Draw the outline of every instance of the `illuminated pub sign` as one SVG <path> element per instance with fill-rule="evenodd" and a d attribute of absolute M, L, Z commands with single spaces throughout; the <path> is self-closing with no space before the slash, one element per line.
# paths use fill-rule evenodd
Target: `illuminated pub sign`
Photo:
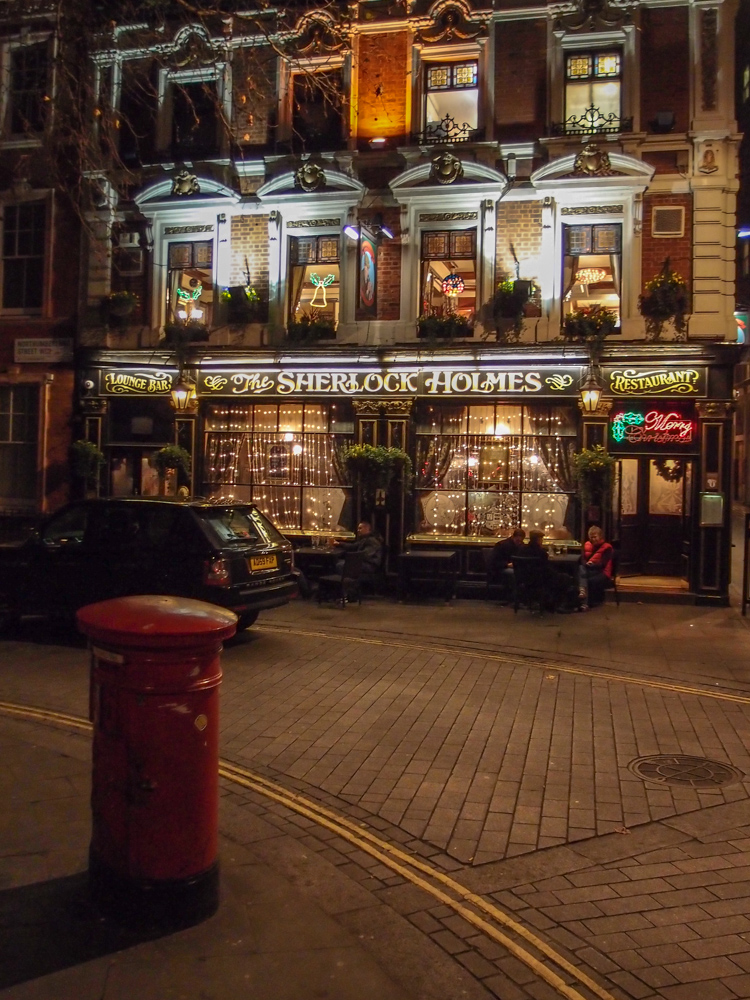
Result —
<path fill-rule="evenodd" d="M 420 396 L 433 397 L 518 395 L 525 396 L 578 397 L 582 370 L 580 366 L 542 366 L 474 367 L 458 365 L 454 367 L 377 367 L 364 365 L 358 369 L 341 367 L 326 370 L 303 368 L 271 368 L 202 372 L 198 384 L 198 394 L 202 397 L 220 396 L 243 397 L 271 396 L 314 397 L 397 397 Z"/>
<path fill-rule="evenodd" d="M 604 367 L 605 393 L 616 397 L 638 397 L 671 396 L 683 398 L 707 396 L 707 369 L 701 366 L 666 365 L 662 366 L 638 367 L 640 366 Z"/>
<path fill-rule="evenodd" d="M 692 407 L 660 401 L 643 404 L 615 404 L 610 415 L 610 450 L 634 451 L 645 450 L 676 451 L 693 450 L 697 445 L 697 424 Z"/>

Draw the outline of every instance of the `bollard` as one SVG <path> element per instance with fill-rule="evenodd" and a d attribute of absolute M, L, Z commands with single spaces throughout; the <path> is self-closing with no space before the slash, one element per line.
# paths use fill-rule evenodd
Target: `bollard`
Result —
<path fill-rule="evenodd" d="M 134 596 L 105 601 L 82 608 L 77 615 L 79 629 L 88 637 L 91 657 L 90 715 L 93 725 L 92 782 L 92 833 L 89 856 L 89 879 L 93 899 L 104 914 L 128 926 L 178 928 L 197 923 L 217 911 L 219 897 L 218 840 L 218 776 L 220 655 L 223 640 L 236 633 L 237 618 L 233 613 L 204 602 L 165 596 Z"/>

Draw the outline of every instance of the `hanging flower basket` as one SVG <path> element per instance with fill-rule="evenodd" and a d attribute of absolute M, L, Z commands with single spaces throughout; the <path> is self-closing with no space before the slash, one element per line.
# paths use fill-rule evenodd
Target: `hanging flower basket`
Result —
<path fill-rule="evenodd" d="M 407 490 L 411 488 L 412 466 L 410 456 L 400 448 L 389 448 L 364 444 L 356 444 L 343 449 L 342 458 L 350 483 L 360 487 L 364 506 L 370 509 L 374 506 L 376 492 L 381 489 L 387 493 L 400 478 Z"/>
<path fill-rule="evenodd" d="M 110 293 L 105 299 L 106 308 L 110 316 L 121 318 L 129 316 L 134 310 L 138 303 L 138 298 L 136 294 L 129 291 L 119 291 Z"/>
<path fill-rule="evenodd" d="M 611 455 L 600 445 L 596 445 L 591 448 L 582 450 L 573 456 L 573 462 L 579 497 L 584 508 L 595 505 L 607 508 L 610 504 L 614 480 L 614 470 L 616 459 Z"/>
<path fill-rule="evenodd" d="M 70 459 L 72 475 L 87 487 L 95 486 L 97 481 L 100 469 L 105 463 L 105 456 L 97 446 L 91 442 L 82 439 L 74 442 L 70 447 Z"/>
<path fill-rule="evenodd" d="M 644 294 L 639 297 L 639 309 L 645 320 L 648 339 L 655 341 L 660 340 L 665 324 L 672 321 L 675 332 L 675 340 L 685 340 L 687 326 L 686 317 L 689 307 L 689 299 L 686 281 L 677 273 L 670 269 L 670 259 L 666 258 L 660 272 L 646 284 Z"/>

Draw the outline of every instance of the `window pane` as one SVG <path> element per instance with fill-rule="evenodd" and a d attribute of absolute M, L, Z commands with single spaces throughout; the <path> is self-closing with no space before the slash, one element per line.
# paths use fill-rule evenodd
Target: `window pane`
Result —
<path fill-rule="evenodd" d="M 469 62 L 471 63 L 457 64 L 453 66 L 453 85 L 456 87 L 475 87 L 477 84 L 477 62 Z"/>
<path fill-rule="evenodd" d="M 604 53 L 602 54 L 597 54 L 595 58 L 595 67 L 594 72 L 596 77 L 610 77 L 619 75 L 620 69 L 620 57 L 619 53 Z"/>
<path fill-rule="evenodd" d="M 172 141 L 175 152 L 196 155 L 212 153 L 216 150 L 218 137 L 218 114 L 217 110 L 218 96 L 215 81 L 202 81 L 192 83 L 174 84 L 172 89 L 173 107 L 172 130 Z"/>
<path fill-rule="evenodd" d="M 591 103 L 598 108 L 601 114 L 606 117 L 612 115 L 618 119 L 620 115 L 620 81 L 608 81 L 610 82 L 595 83 L 591 85 Z"/>
<path fill-rule="evenodd" d="M 298 149 L 337 149 L 342 145 L 344 104 L 342 74 L 339 70 L 318 73 L 306 72 L 296 74 L 293 79 L 292 114 L 293 146 Z"/>
<path fill-rule="evenodd" d="M 43 202 L 31 202 L 18 206 L 6 206 L 4 214 L 3 264 L 3 307 L 7 309 L 40 309 L 43 300 L 44 258 L 46 207 Z"/>
<path fill-rule="evenodd" d="M 10 130 L 15 134 L 42 130 L 44 126 L 44 111 L 47 82 L 47 47 L 45 42 L 33 45 L 26 45 L 14 50 L 11 55 L 10 80 Z"/>
<path fill-rule="evenodd" d="M 591 75 L 592 67 L 592 57 L 587 54 L 580 55 L 576 54 L 568 57 L 567 64 L 567 75 L 569 79 L 578 79 L 587 78 Z"/>
<path fill-rule="evenodd" d="M 443 66 L 430 66 L 427 70 L 427 88 L 431 90 L 438 89 L 446 89 L 450 87 L 450 65 Z"/>
<path fill-rule="evenodd" d="M 428 93 L 426 100 L 426 118 L 425 127 L 429 134 L 439 139 L 441 132 L 437 127 L 447 116 L 460 128 L 466 128 L 466 135 L 461 137 L 466 139 L 470 138 L 470 131 L 478 128 L 478 91 L 474 89 L 461 90 L 438 91 Z"/>

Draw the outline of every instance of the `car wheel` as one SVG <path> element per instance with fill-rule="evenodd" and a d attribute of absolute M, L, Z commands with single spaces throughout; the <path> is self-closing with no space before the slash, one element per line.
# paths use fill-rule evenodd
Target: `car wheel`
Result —
<path fill-rule="evenodd" d="M 239 632 L 247 629 L 253 625 L 257 619 L 259 613 L 257 612 L 249 612 L 239 615 L 237 630 Z"/>

